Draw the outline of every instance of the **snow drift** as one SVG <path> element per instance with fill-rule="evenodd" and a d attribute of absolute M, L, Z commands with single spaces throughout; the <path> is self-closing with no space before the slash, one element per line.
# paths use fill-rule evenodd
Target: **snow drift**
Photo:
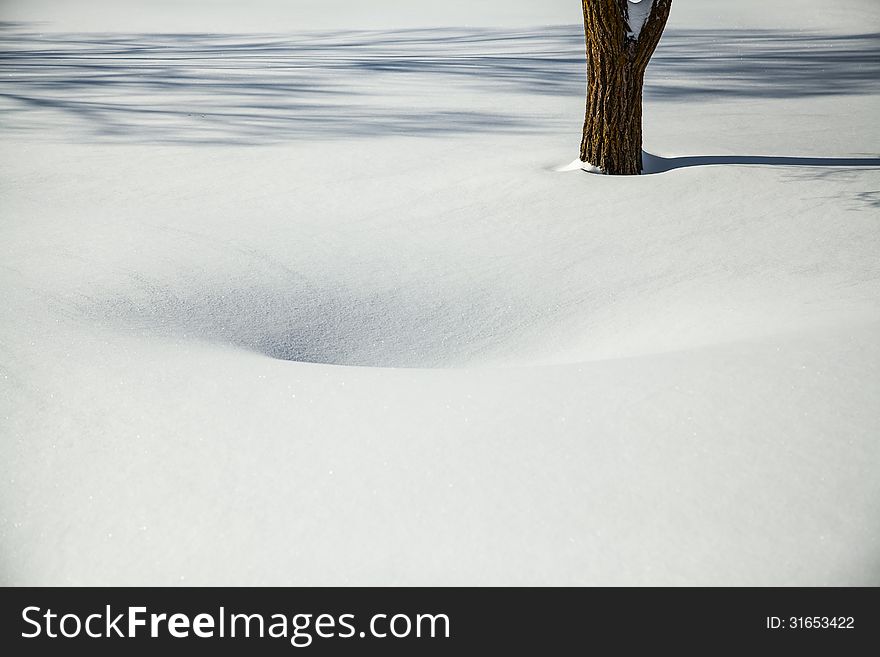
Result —
<path fill-rule="evenodd" d="M 780 17 L 762 3 L 677 3 L 647 79 L 645 126 L 648 176 L 622 179 L 557 169 L 576 155 L 583 104 L 582 38 L 575 4 L 567 27 L 433 28 L 264 34 L 234 33 L 235 7 L 209 16 L 225 32 L 185 33 L 193 15 L 165 27 L 161 13 L 99 14 L 93 27 L 49 2 L 3 5 L 7 20 L 57 17 L 47 30 L 26 24 L 3 27 L 0 279 L 5 311 L 0 330 L 0 461 L 0 577 L 5 584 L 880 584 L 880 427 L 875 405 L 880 388 L 880 232 L 877 112 L 877 11 L 873 3 L 839 3 L 816 26 L 815 2 Z M 513 22 L 541 23 L 532 2 Z"/>

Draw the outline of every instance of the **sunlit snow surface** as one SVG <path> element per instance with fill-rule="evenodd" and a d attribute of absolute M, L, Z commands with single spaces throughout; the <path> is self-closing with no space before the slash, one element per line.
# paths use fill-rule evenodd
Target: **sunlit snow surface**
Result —
<path fill-rule="evenodd" d="M 417 29 L 234 32 L 162 29 L 161 10 L 151 9 L 149 29 L 83 32 L 81 12 L 69 31 L 25 22 L 0 29 L 0 288 L 4 305 L 0 347 L 0 580 L 11 584 L 880 584 L 880 420 L 876 411 L 880 384 L 880 186 L 877 7 L 872 2 L 803 3 L 776 22 L 766 4 L 677 2 L 645 83 L 645 177 L 588 176 L 576 164 L 584 96 L 583 43 L 576 2 L 568 27 L 456 27 L 469 21 Z M 26 19 L 21 3 L 8 3 L 9 19 Z"/>

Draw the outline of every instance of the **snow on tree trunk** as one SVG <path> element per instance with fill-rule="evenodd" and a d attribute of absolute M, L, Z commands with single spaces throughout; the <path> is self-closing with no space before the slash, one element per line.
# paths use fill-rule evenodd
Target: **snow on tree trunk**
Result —
<path fill-rule="evenodd" d="M 582 0 L 585 28 L 588 82 L 586 115 L 579 159 L 608 174 L 621 175 L 636 175 L 642 172 L 642 94 L 645 69 L 658 44 L 670 12 L 672 0 Z"/>

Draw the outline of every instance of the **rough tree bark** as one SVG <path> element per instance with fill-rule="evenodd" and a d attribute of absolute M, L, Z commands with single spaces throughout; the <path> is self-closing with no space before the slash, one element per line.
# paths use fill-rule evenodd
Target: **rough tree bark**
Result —
<path fill-rule="evenodd" d="M 645 69 L 657 46 L 669 16 L 672 0 L 640 0 L 650 4 L 650 11 L 643 25 L 636 25 L 640 11 L 648 10 L 626 0 L 582 0 L 585 29 L 588 84 L 586 114 L 580 153 L 581 161 L 588 163 L 608 174 L 619 175 L 634 175 L 642 172 L 642 94 Z"/>

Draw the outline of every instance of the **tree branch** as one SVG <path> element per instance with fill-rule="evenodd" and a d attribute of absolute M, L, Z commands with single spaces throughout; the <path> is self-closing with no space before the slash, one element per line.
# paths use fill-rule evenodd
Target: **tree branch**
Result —
<path fill-rule="evenodd" d="M 636 60 L 640 66 L 646 67 L 658 44 L 664 30 L 671 8 L 672 0 L 642 0 L 643 2 L 652 1 L 651 11 L 642 28 L 637 44 Z"/>

